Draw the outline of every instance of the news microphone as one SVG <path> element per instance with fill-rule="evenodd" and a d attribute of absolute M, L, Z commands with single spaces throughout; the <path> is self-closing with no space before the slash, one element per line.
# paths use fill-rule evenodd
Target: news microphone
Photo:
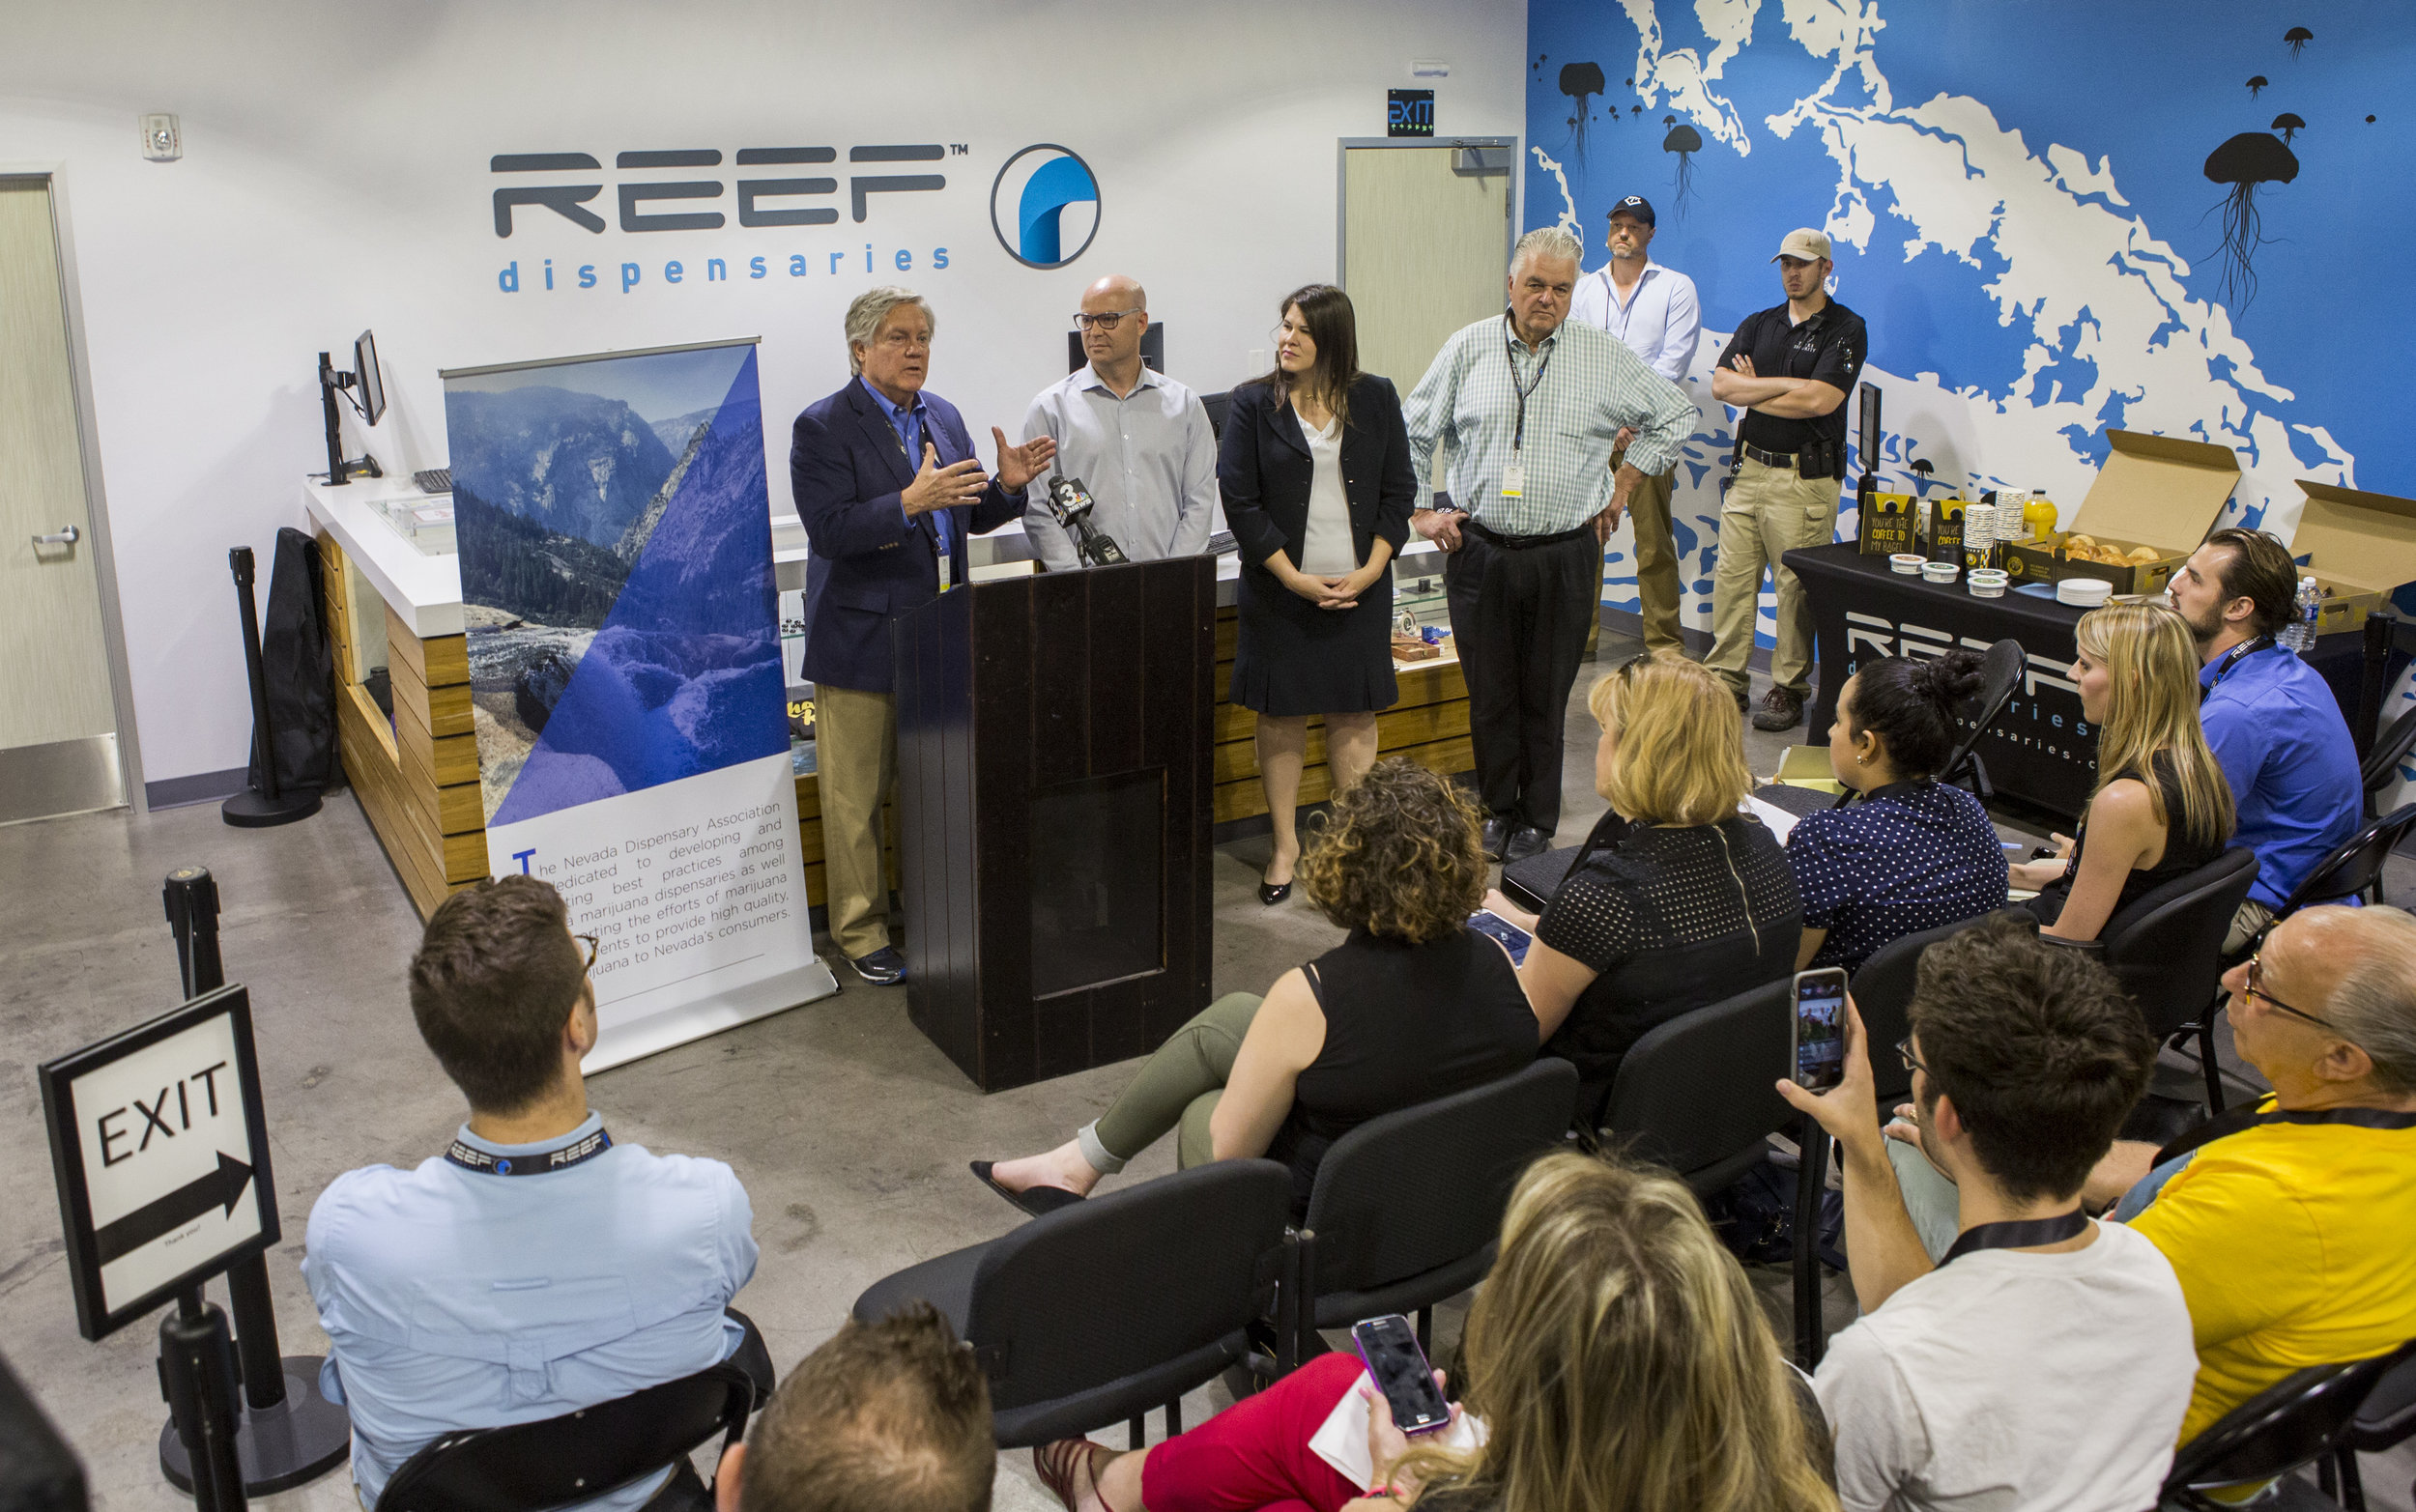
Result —
<path fill-rule="evenodd" d="M 1079 479 L 1053 474 L 1048 486 L 1048 501 L 1052 518 L 1074 536 L 1079 558 L 1087 566 L 1126 564 L 1130 559 L 1111 538 L 1089 522 L 1089 516 L 1096 503 Z"/>

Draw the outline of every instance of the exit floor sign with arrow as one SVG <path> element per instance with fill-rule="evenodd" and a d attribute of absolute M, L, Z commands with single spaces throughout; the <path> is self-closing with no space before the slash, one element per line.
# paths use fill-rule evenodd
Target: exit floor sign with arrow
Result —
<path fill-rule="evenodd" d="M 80 1330 L 95 1340 L 279 1238 L 247 999 L 242 986 L 227 986 L 112 1038 L 40 1068 Z"/>

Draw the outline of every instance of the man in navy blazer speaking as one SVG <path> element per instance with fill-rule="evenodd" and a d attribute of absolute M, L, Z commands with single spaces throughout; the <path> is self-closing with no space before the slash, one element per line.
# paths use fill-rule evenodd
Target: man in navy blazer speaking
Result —
<path fill-rule="evenodd" d="M 958 409 L 925 389 L 935 324 L 930 305 L 908 289 L 883 285 L 855 298 L 846 315 L 845 334 L 854 380 L 799 414 L 792 430 L 791 497 L 809 539 L 804 675 L 815 685 L 818 765 L 829 927 L 835 945 L 863 979 L 880 985 L 904 980 L 905 962 L 890 941 L 879 814 L 897 774 L 891 631 L 894 620 L 967 580 L 967 534 L 988 532 L 1021 515 L 1024 488 L 1052 459 L 1056 443 L 1045 435 L 1013 448 L 993 426 L 998 473 L 985 477 Z"/>

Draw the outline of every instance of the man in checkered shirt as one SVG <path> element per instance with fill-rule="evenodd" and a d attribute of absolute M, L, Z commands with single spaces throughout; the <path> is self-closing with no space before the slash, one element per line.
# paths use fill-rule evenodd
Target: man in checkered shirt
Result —
<path fill-rule="evenodd" d="M 1693 404 L 1616 337 L 1585 323 L 1565 324 L 1579 274 L 1581 246 L 1573 233 L 1550 226 L 1525 234 L 1512 253 L 1505 312 L 1466 327 L 1447 342 L 1403 406 L 1420 500 L 1412 527 L 1450 555 L 1443 570 L 1454 642 L 1469 690 L 1471 728 L 1488 857 L 1515 861 L 1549 848 L 1559 816 L 1565 709 L 1597 607 L 1602 550 L 1634 490 L 1648 476 L 1673 469 L 1697 417 Z M 1436 444 L 1445 446 L 1448 495 L 1429 498 Z M 1624 428 L 1634 433 L 1616 473 L 1608 468 Z"/>

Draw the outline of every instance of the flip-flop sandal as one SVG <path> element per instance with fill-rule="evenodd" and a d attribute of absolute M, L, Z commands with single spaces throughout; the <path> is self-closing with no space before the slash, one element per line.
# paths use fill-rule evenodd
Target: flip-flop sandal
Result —
<path fill-rule="evenodd" d="M 1113 1458 L 1117 1451 L 1083 1438 L 1071 1438 L 1051 1441 L 1033 1449 L 1034 1469 L 1045 1487 L 1071 1512 L 1079 1507 L 1079 1493 L 1075 1482 L 1078 1469 L 1088 1481 L 1091 1492 L 1098 1496 L 1098 1476 L 1103 1458 Z M 1108 1512 L 1115 1512 L 1100 1495 L 1099 1503 Z"/>
<path fill-rule="evenodd" d="M 968 1163 L 972 1174 L 986 1185 L 1029 1216 L 1039 1217 L 1083 1202 L 1084 1196 L 1060 1187 L 1037 1186 L 1020 1192 L 1006 1187 L 992 1177 L 993 1161 L 975 1160 Z"/>

